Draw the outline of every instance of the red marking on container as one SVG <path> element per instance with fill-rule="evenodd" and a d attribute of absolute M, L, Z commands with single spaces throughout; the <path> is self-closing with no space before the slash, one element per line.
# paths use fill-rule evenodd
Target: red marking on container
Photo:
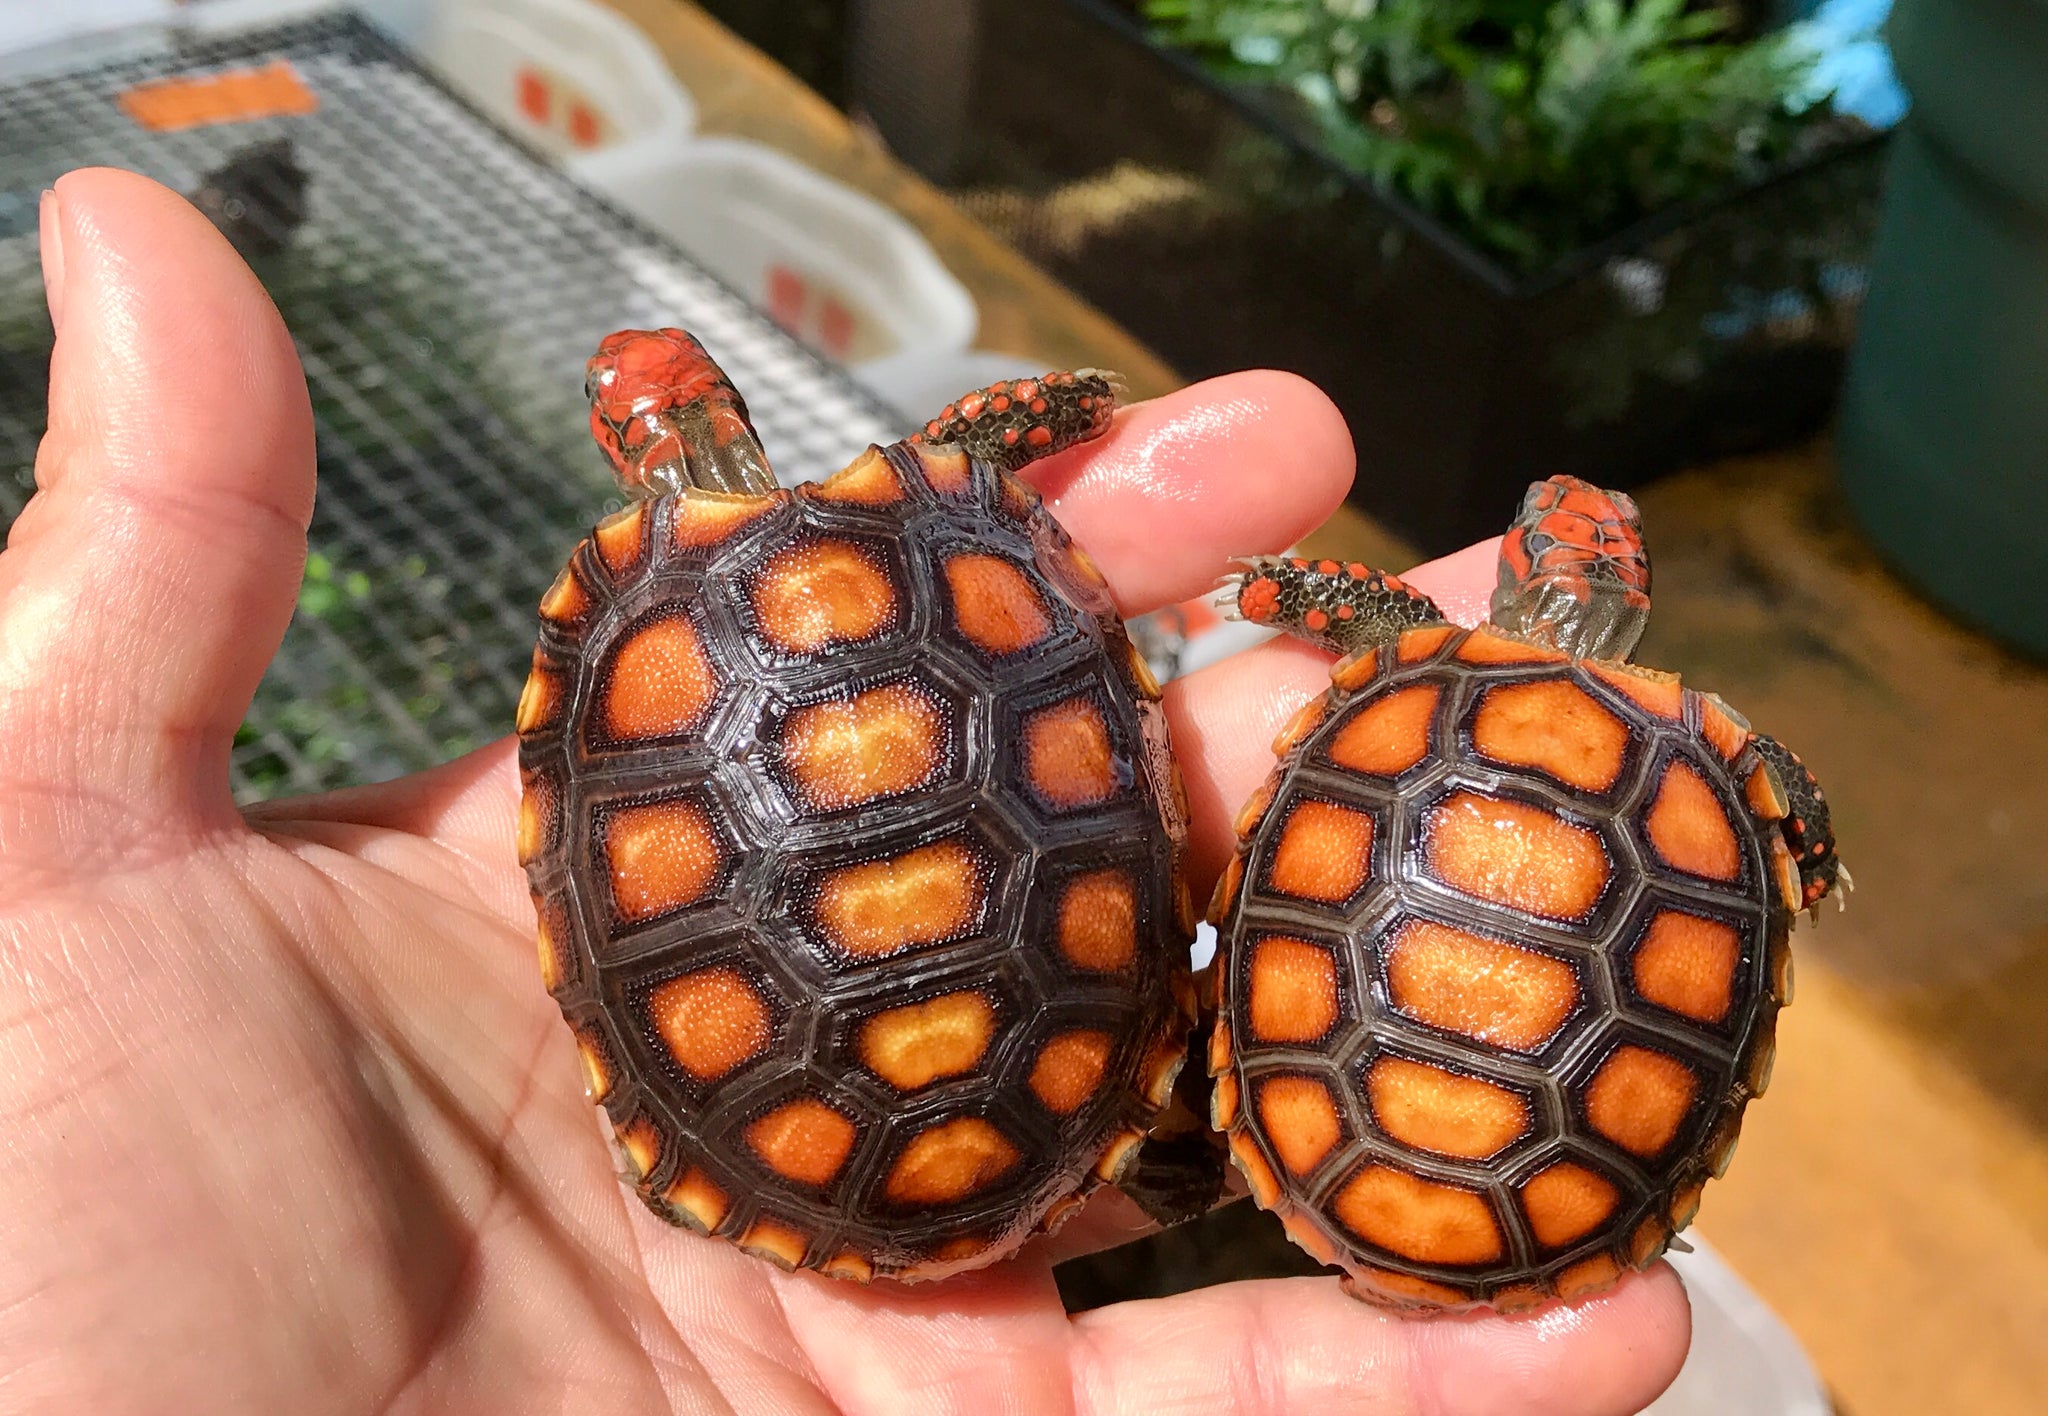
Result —
<path fill-rule="evenodd" d="M 767 275 L 769 314 L 776 323 L 787 331 L 794 333 L 801 329 L 803 312 L 807 297 L 807 285 L 802 275 L 786 266 L 778 264 L 769 268 Z"/>
<path fill-rule="evenodd" d="M 852 312 L 840 301 L 828 297 L 823 303 L 819 323 L 820 338 L 826 349 L 833 354 L 843 354 L 851 347 L 857 325 Z"/>
<path fill-rule="evenodd" d="M 551 87 L 545 77 L 531 67 L 522 67 L 515 73 L 516 101 L 520 112 L 536 124 L 545 124 L 550 121 L 552 109 Z"/>

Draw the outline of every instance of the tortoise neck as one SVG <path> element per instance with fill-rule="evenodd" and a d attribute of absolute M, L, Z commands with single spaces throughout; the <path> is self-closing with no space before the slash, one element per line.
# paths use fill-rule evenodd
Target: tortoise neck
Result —
<path fill-rule="evenodd" d="M 701 398 L 679 407 L 668 407 L 644 414 L 648 437 L 640 450 L 618 469 L 618 480 L 629 494 L 641 497 L 659 496 L 691 488 L 729 494 L 768 495 L 779 485 L 742 404 Z"/>
<path fill-rule="evenodd" d="M 1496 627 L 1554 647 L 1573 658 L 1626 662 L 1636 648 L 1647 622 L 1647 602 L 1616 580 L 1596 574 L 1572 573 L 1522 577 L 1511 574 L 1504 562 L 1501 581 L 1491 597 L 1489 621 Z"/>

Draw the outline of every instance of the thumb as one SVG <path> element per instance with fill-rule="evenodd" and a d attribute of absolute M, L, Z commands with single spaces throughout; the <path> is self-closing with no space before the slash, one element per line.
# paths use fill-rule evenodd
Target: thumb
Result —
<path fill-rule="evenodd" d="M 167 812 L 225 820 L 232 814 L 226 763 L 234 732 L 293 612 L 313 494 L 313 437 L 308 391 L 289 337 L 267 295 L 224 238 L 182 197 L 136 174 L 96 168 L 67 174 L 43 200 L 41 237 L 46 288 L 58 332 L 50 371 L 49 426 L 36 459 L 36 491 L 0 555 L 0 785 L 21 801 L 53 801 L 51 825 L 76 818 L 78 801 L 161 822 Z"/>

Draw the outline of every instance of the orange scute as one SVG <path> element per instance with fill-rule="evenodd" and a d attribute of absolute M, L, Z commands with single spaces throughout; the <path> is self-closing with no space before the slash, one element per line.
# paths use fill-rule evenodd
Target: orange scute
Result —
<path fill-rule="evenodd" d="M 1329 740 L 1327 754 L 1336 765 L 1358 772 L 1376 775 L 1394 775 L 1420 762 L 1429 753 L 1431 724 L 1441 690 L 1433 684 L 1417 684 L 1396 690 L 1368 701 L 1365 707 L 1351 714 Z"/>
<path fill-rule="evenodd" d="M 561 703 L 560 678 L 556 673 L 540 664 L 538 654 L 523 688 L 516 709 L 515 728 L 522 736 L 552 725 Z"/>
<path fill-rule="evenodd" d="M 1333 666 L 1331 673 L 1333 687 L 1343 691 L 1352 691 L 1364 687 L 1377 674 L 1379 659 L 1378 648 L 1370 648 L 1350 654 Z"/>
<path fill-rule="evenodd" d="M 600 521 L 594 529 L 591 540 L 600 561 L 615 579 L 631 571 L 643 555 L 648 502 L 636 501 L 631 506 Z"/>
<path fill-rule="evenodd" d="M 1339 990 L 1335 957 L 1326 949 L 1301 940 L 1280 936 L 1260 938 L 1252 950 L 1248 972 L 1248 1019 L 1252 1036 L 1262 1042 L 1311 1042 L 1324 1036 L 1336 1022 L 1339 1009 Z"/>
<path fill-rule="evenodd" d="M 1518 946 L 1430 921 L 1414 920 L 1402 926 L 1385 951 L 1390 1002 L 1402 1013 L 1426 1024 L 1516 1051 L 1535 1051 L 1556 1034 L 1579 1001 L 1578 975 L 1568 962 Z"/>
<path fill-rule="evenodd" d="M 1701 732 L 1724 760 L 1733 761 L 1740 755 L 1752 736 L 1750 729 L 1713 694 L 1702 694 L 1701 699 Z"/>
<path fill-rule="evenodd" d="M 1056 926 L 1058 947 L 1065 958 L 1077 967 L 1103 973 L 1128 967 L 1136 954 L 1137 896 L 1135 883 L 1126 872 L 1116 869 L 1102 869 L 1074 878 L 1061 893 Z"/>
<path fill-rule="evenodd" d="M 917 1089 L 939 1079 L 968 1072 L 979 1063 L 995 1034 L 995 1009 L 986 996 L 977 990 L 968 989 L 942 995 L 925 1003 L 907 1004 L 877 1013 L 860 1028 L 857 1050 L 865 1066 L 902 1092 Z"/>
<path fill-rule="evenodd" d="M 618 1128 L 616 1134 L 636 1177 L 643 1180 L 652 1172 L 659 1160 L 661 1149 L 659 1135 L 650 1121 L 645 1116 L 637 1117 Z"/>
<path fill-rule="evenodd" d="M 1279 893 L 1329 903 L 1341 903 L 1355 894 L 1365 882 L 1370 870 L 1374 827 L 1373 818 L 1354 809 L 1306 798 L 1296 803 L 1289 813 L 1267 869 L 1266 886 Z"/>
<path fill-rule="evenodd" d="M 701 901 L 716 883 L 725 862 L 725 851 L 705 810 L 691 801 L 671 799 L 600 809 L 599 821 L 615 919 L 628 924 L 662 915 Z"/>
<path fill-rule="evenodd" d="M 1620 719 L 1567 679 L 1497 685 L 1484 691 L 1473 724 L 1473 745 L 1480 755 L 1503 765 L 1532 767 L 1572 787 L 1602 792 L 1612 787 L 1622 772 L 1630 733 Z"/>
<path fill-rule="evenodd" d="M 1123 775 L 1099 704 L 1084 695 L 1036 710 L 1024 716 L 1020 731 L 1023 772 L 1027 785 L 1048 805 L 1063 811 L 1105 801 L 1120 789 Z"/>
<path fill-rule="evenodd" d="M 1586 670 L 1624 695 L 1653 715 L 1675 722 L 1682 720 L 1684 696 L 1680 680 L 1676 675 L 1626 664 L 1588 662 L 1583 665 Z"/>
<path fill-rule="evenodd" d="M 720 544 L 783 503 L 786 493 L 767 496 L 726 493 L 690 488 L 674 499 L 670 541 L 679 550 L 699 549 Z"/>
<path fill-rule="evenodd" d="M 869 689 L 850 698 L 796 709 L 784 722 L 778 743 L 781 762 L 808 809 L 836 810 L 913 790 L 933 782 L 948 757 L 947 714 L 932 697 L 909 683 L 892 683 Z"/>
<path fill-rule="evenodd" d="M 735 1241 L 744 1251 L 766 1259 L 785 1269 L 793 1269 L 801 1263 L 808 1249 L 808 1240 L 802 1232 L 791 1226 L 765 1216 L 756 1218 Z"/>
<path fill-rule="evenodd" d="M 1453 1308 L 1469 1302 L 1472 1295 L 1446 1285 L 1395 1271 L 1369 1267 L 1350 1269 L 1349 1275 L 1359 1297 L 1400 1310 L 1421 1311 L 1437 1308 Z"/>
<path fill-rule="evenodd" d="M 1403 632 L 1397 642 L 1397 661 L 1404 664 L 1417 662 L 1430 658 L 1441 650 L 1447 640 L 1459 631 L 1452 625 L 1436 625 Z"/>
<path fill-rule="evenodd" d="M 1737 967 L 1741 956 L 1741 936 L 1733 925 L 1672 909 L 1662 909 L 1652 918 L 1633 957 L 1634 989 L 1647 1001 L 1700 1022 L 1714 1024 L 1725 1020 L 1731 1007 Z"/>
<path fill-rule="evenodd" d="M 897 621 L 896 593 L 879 559 L 847 540 L 825 539 L 796 544 L 772 556 L 752 587 L 752 602 L 763 636 L 777 649 L 790 654 L 812 655 L 833 645 L 864 641 L 892 627 Z"/>
<path fill-rule="evenodd" d="M 1028 1080 L 1032 1092 L 1047 1109 L 1062 1116 L 1073 1112 L 1094 1095 L 1101 1082 L 1113 1046 L 1111 1036 L 1099 1030 L 1074 1030 L 1052 1037 L 1040 1052 Z"/>
<path fill-rule="evenodd" d="M 879 449 L 871 446 L 849 465 L 823 482 L 808 488 L 809 495 L 822 501 L 865 506 L 889 506 L 903 499 L 904 489 L 893 468 Z"/>
<path fill-rule="evenodd" d="M 1529 1179 L 1522 1188 L 1522 1202 L 1536 1240 L 1546 1248 L 1563 1248 L 1593 1231 L 1611 1216 L 1620 1195 L 1615 1185 L 1601 1175 L 1581 1165 L 1566 1160 L 1549 1166 Z"/>
<path fill-rule="evenodd" d="M 531 892 L 537 919 L 536 941 L 540 976 L 544 989 L 552 993 L 560 984 L 567 968 L 563 944 L 556 937 L 561 932 L 560 913 L 538 892 Z"/>
<path fill-rule="evenodd" d="M 987 654 L 1002 656 L 1020 652 L 1045 639 L 1053 624 L 1040 593 L 1021 568 L 999 555 L 957 554 L 947 559 L 944 567 L 956 624 L 964 637 Z"/>
<path fill-rule="evenodd" d="M 701 1231 L 708 1232 L 716 1228 L 723 1220 L 728 1210 L 729 1201 L 725 1191 L 700 1170 L 692 1166 L 672 1182 L 662 1196 L 670 1207 Z"/>
<path fill-rule="evenodd" d="M 1227 1142 L 1233 1160 L 1245 1178 L 1252 1198 L 1261 1208 L 1272 1209 L 1279 1199 L 1279 1180 L 1247 1129 L 1230 1132 Z"/>
<path fill-rule="evenodd" d="M 906 1145 L 889 1172 L 883 1189 L 887 1199 L 896 1205 L 937 1205 L 959 1201 L 1000 1181 L 1021 1159 L 1020 1150 L 994 1126 L 979 1117 L 967 1116 L 936 1125 L 918 1134 Z"/>
<path fill-rule="evenodd" d="M 1527 1132 L 1530 1122 L 1529 1106 L 1521 1096 L 1496 1084 L 1427 1064 L 1384 1055 L 1372 1064 L 1366 1079 L 1373 1112 L 1381 1128 L 1394 1139 L 1415 1148 L 1467 1159 L 1481 1159 L 1495 1154 Z"/>
<path fill-rule="evenodd" d="M 702 647 L 696 629 L 686 616 L 672 611 L 658 614 L 630 630 L 602 674 L 598 717 L 606 740 L 621 743 L 672 737 L 695 729 L 702 721 L 718 688 L 715 672 Z"/>
<path fill-rule="evenodd" d="M 827 1185 L 841 1170 L 857 1138 L 853 1121 L 819 1100 L 800 1098 L 786 1103 L 751 1122 L 744 1131 L 746 1144 L 772 1170 L 795 1183 L 816 1187 Z"/>
<path fill-rule="evenodd" d="M 1734 882 L 1741 874 L 1741 851 L 1724 805 L 1697 769 L 1683 761 L 1673 761 L 1667 769 L 1645 820 L 1646 832 L 1658 856 L 1674 869 L 1712 880 Z"/>
<path fill-rule="evenodd" d="M 705 808 L 693 802 L 670 799 L 600 809 L 600 830 L 612 896 L 612 916 L 628 925 L 692 905 L 708 895 L 725 865 L 725 850 Z"/>
<path fill-rule="evenodd" d="M 1330 707 L 1330 694 L 1324 693 L 1304 704 L 1276 736 L 1270 748 L 1276 757 L 1283 757 L 1320 726 Z"/>
<path fill-rule="evenodd" d="M 1641 1046 L 1624 1045 L 1613 1052 L 1585 1088 L 1586 1118 L 1594 1130 L 1636 1155 L 1647 1157 L 1658 1155 L 1673 1140 L 1693 1101 L 1698 1083 L 1692 1070 L 1676 1058 Z"/>
<path fill-rule="evenodd" d="M 676 1064 L 701 1082 L 718 1079 L 761 1053 L 770 1039 L 770 1014 L 766 1003 L 746 976 L 731 966 L 717 966 L 687 973 L 657 985 L 648 993 L 647 1018 Z"/>
<path fill-rule="evenodd" d="M 611 1069 L 605 1046 L 597 1036 L 580 1028 L 575 1028 L 576 1044 L 584 1078 L 586 1098 L 593 1102 L 602 1102 L 612 1092 Z"/>
<path fill-rule="evenodd" d="M 1333 1096 L 1325 1083 L 1309 1076 L 1279 1075 L 1260 1082 L 1257 1088 L 1257 1112 L 1266 1136 L 1288 1172 L 1304 1177 L 1316 1169 L 1342 1138 L 1342 1125 Z"/>
<path fill-rule="evenodd" d="M 522 794 L 516 822 L 515 847 L 518 861 L 523 865 L 529 863 L 554 845 L 558 834 L 559 794 L 553 778 L 544 770 L 537 769 L 522 773 Z"/>
<path fill-rule="evenodd" d="M 1558 1297 L 1567 1300 L 1605 1290 L 1619 1279 L 1620 1267 L 1616 1259 L 1607 1254 L 1597 1254 L 1567 1268 L 1556 1277 Z"/>
<path fill-rule="evenodd" d="M 572 564 L 562 569 L 541 599 L 539 609 L 543 617 L 558 624 L 571 624 L 583 617 L 593 607 L 590 598 Z"/>
<path fill-rule="evenodd" d="M 1599 902 L 1612 870 L 1604 847 L 1595 831 L 1569 822 L 1540 806 L 1459 790 L 1429 811 L 1424 854 L 1432 874 L 1452 888 L 1474 897 L 1552 919 L 1571 920 L 1585 916 Z"/>
<path fill-rule="evenodd" d="M 971 487 L 971 469 L 968 454 L 957 448 L 935 448 L 917 443 L 912 449 L 918 457 L 925 480 L 933 490 L 943 496 L 963 496 Z"/>
<path fill-rule="evenodd" d="M 985 897 L 985 884 L 979 861 L 963 840 L 943 840 L 896 856 L 839 869 L 824 876 L 815 890 L 814 916 L 827 941 L 844 953 L 861 959 L 876 958 L 958 937 L 978 925 Z"/>
<path fill-rule="evenodd" d="M 1492 632 L 1482 627 L 1470 633 L 1458 648 L 1455 657 L 1467 663 L 1492 664 L 1566 662 L 1568 657 L 1556 649 Z"/>
<path fill-rule="evenodd" d="M 1479 1194 L 1424 1179 L 1379 1163 L 1367 1166 L 1335 1195 L 1332 1208 L 1337 1219 L 1351 1232 L 1382 1249 L 1420 1263 L 1447 1265 L 1472 1265 L 1497 1261 L 1502 1255 L 1501 1235 L 1491 1210 Z"/>

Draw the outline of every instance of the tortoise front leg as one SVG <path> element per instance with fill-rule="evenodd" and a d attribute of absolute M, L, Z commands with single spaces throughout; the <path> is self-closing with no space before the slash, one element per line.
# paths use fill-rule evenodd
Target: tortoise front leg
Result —
<path fill-rule="evenodd" d="M 974 458 L 1013 473 L 1032 462 L 1101 435 L 1111 423 L 1121 385 L 1115 375 L 1097 369 L 1052 372 L 1035 379 L 1004 380 L 959 398 L 909 440 L 914 443 L 957 446 Z"/>
<path fill-rule="evenodd" d="M 1224 578 L 1222 608 L 1227 617 L 1272 626 L 1343 656 L 1394 640 L 1406 629 L 1449 622 L 1430 598 L 1389 573 L 1355 563 L 1260 555 L 1242 560 L 1245 570 Z"/>

